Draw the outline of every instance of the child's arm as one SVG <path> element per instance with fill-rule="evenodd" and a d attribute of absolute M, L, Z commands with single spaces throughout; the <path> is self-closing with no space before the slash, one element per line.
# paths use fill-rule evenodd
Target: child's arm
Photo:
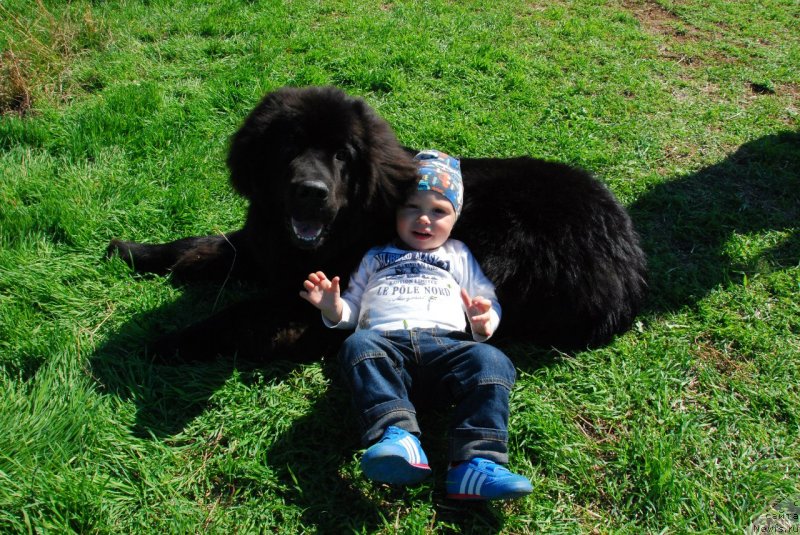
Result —
<path fill-rule="evenodd" d="M 343 311 L 343 301 L 340 295 L 339 277 L 337 275 L 330 281 L 323 272 L 319 271 L 309 275 L 307 280 L 303 284 L 305 290 L 300 292 L 300 297 L 307 301 L 320 310 L 325 318 L 335 325 L 342 321 Z"/>
<path fill-rule="evenodd" d="M 460 257 L 460 261 L 455 263 L 454 277 L 462 288 L 461 297 L 472 332 L 474 341 L 483 342 L 490 338 L 498 329 L 502 312 L 493 283 L 486 277 L 476 259 L 462 242 L 452 239 L 456 252 Z"/>
<path fill-rule="evenodd" d="M 491 322 L 491 315 L 492 305 L 491 301 L 480 296 L 470 297 L 466 289 L 461 288 L 461 297 L 466 309 L 467 315 L 473 334 L 482 337 L 489 338 L 493 333 Z"/>

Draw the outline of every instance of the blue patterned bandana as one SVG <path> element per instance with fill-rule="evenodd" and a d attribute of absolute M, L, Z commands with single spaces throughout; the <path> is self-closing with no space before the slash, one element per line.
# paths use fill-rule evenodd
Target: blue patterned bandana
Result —
<path fill-rule="evenodd" d="M 417 190 L 422 191 L 434 191 L 440 193 L 450 201 L 454 208 L 457 218 L 460 214 L 463 202 L 463 186 L 459 160 L 437 150 L 426 150 L 417 154 L 413 159 L 418 162 L 419 167 L 418 171 L 419 175 Z"/>

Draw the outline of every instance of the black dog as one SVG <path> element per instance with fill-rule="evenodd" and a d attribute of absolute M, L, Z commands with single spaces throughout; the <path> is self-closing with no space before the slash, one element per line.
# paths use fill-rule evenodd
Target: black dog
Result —
<path fill-rule="evenodd" d="M 169 273 L 184 280 L 244 277 L 259 280 L 266 292 L 265 297 L 235 305 L 190 327 L 162 338 L 152 347 L 164 357 L 177 353 L 186 360 L 228 353 L 260 357 L 273 355 L 319 357 L 308 349 L 293 355 L 301 338 L 318 340 L 324 331 L 318 312 L 297 296 L 307 273 L 317 270 L 342 277 L 344 285 L 366 249 L 394 237 L 394 210 L 417 175 L 408 149 L 401 147 L 387 123 L 362 101 L 333 88 L 283 88 L 265 96 L 233 137 L 227 162 L 233 187 L 250 201 L 245 227 L 226 236 L 189 237 L 165 244 L 151 245 L 113 240 L 108 254 L 117 253 L 138 272 Z M 646 261 L 628 214 L 607 188 L 581 169 L 524 157 L 511 159 L 462 159 L 465 205 L 452 235 L 469 245 L 488 277 L 494 281 L 504 313 L 498 336 L 512 336 L 548 347 L 579 348 L 603 344 L 630 327 L 644 296 Z"/>

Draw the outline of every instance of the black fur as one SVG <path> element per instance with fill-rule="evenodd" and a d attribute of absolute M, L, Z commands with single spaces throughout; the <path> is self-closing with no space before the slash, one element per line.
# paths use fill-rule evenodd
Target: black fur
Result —
<path fill-rule="evenodd" d="M 260 280 L 267 290 L 268 298 L 238 304 L 182 331 L 164 337 L 154 347 L 158 353 L 192 359 L 237 351 L 250 356 L 268 357 L 279 347 L 281 355 L 291 356 L 303 338 L 318 340 L 324 331 L 317 311 L 297 296 L 303 280 L 310 271 L 320 269 L 345 281 L 364 252 L 372 245 L 387 241 L 394 235 L 394 208 L 416 176 L 409 149 L 402 149 L 388 125 L 362 101 L 333 88 L 284 88 L 265 96 L 233 137 L 228 159 L 233 187 L 250 201 L 244 228 L 225 236 L 190 237 L 157 246 L 112 240 L 108 252 L 118 254 L 139 272 L 169 273 L 181 279 L 222 279 L 232 275 Z M 462 159 L 466 203 L 452 235 L 468 244 L 496 286 L 504 312 L 498 336 L 509 336 L 566 349 L 600 345 L 629 328 L 641 304 L 645 287 L 645 259 L 629 216 L 608 189 L 584 171 L 560 164 L 525 157 L 509 159 Z M 303 356 L 316 358 L 306 350 Z"/>

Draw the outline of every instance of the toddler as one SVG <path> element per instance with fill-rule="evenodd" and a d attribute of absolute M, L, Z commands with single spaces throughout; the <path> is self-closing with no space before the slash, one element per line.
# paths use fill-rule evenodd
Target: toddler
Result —
<path fill-rule="evenodd" d="M 515 380 L 515 368 L 504 352 L 484 342 L 496 331 L 502 313 L 491 284 L 466 246 L 449 237 L 463 205 L 463 187 L 459 161 L 439 151 L 423 151 L 414 157 L 420 167 L 416 187 L 396 213 L 397 240 L 367 251 L 344 293 L 340 293 L 339 277 L 328 278 L 322 271 L 310 274 L 300 295 L 321 311 L 324 323 L 331 328 L 356 330 L 343 344 L 339 354 L 342 371 L 353 394 L 366 451 L 361 460 L 362 472 L 371 480 L 399 485 L 416 484 L 432 473 L 419 440 L 420 432 L 410 394 L 421 394 L 455 406 L 449 438 L 450 465 L 446 478 L 447 498 L 466 500 L 509 499 L 528 495 L 532 490 L 530 480 L 506 469 L 509 394 Z"/>

